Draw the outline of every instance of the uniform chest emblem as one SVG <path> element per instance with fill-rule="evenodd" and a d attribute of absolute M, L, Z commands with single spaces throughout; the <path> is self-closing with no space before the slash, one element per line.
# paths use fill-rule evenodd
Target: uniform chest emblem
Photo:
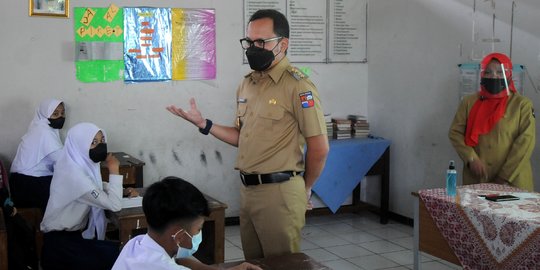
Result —
<path fill-rule="evenodd" d="M 310 108 L 314 106 L 314 102 L 312 93 L 311 91 L 307 91 L 299 94 L 300 100 L 303 109 L 304 108 Z"/>
<path fill-rule="evenodd" d="M 277 104 L 277 100 L 272 98 L 272 100 L 271 98 L 268 102 L 268 104 L 272 105 L 276 105 Z"/>

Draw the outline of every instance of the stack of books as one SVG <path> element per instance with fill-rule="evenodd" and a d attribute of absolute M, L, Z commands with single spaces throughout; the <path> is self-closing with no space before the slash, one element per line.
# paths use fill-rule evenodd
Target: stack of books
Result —
<path fill-rule="evenodd" d="M 332 139 L 333 137 L 333 130 L 334 132 L 332 120 L 329 113 L 324 115 L 326 126 L 328 139 Z"/>
<path fill-rule="evenodd" d="M 348 119 L 352 122 L 351 127 L 352 125 L 352 131 L 355 138 L 367 138 L 370 132 L 369 124 L 366 117 L 361 115 L 350 115 L 346 118 Z"/>
<path fill-rule="evenodd" d="M 351 128 L 352 121 L 348 119 L 340 118 L 332 118 L 333 128 L 333 138 L 336 139 L 345 139 L 352 138 L 352 126 Z"/>

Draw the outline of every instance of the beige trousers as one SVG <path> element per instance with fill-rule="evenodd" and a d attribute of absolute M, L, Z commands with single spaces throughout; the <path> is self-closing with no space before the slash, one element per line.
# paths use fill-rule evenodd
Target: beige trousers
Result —
<path fill-rule="evenodd" d="M 301 230 L 305 224 L 305 217 L 307 202 L 304 180 L 302 176 L 298 175 L 285 182 L 270 184 L 263 184 L 252 186 L 241 186 L 241 195 L 240 224 L 242 246 L 245 258 L 250 259 L 260 258 L 296 252 L 300 252 Z"/>

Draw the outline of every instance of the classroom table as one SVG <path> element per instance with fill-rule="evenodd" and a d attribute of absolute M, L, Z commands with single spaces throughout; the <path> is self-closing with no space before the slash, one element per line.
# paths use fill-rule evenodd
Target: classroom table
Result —
<path fill-rule="evenodd" d="M 265 270 L 332 270 L 332 269 L 318 262 L 314 259 L 303 253 L 292 253 L 294 254 L 289 254 L 278 256 L 259 259 L 251 259 L 249 260 L 224 263 L 217 265 L 220 269 L 224 269 L 238 265 L 244 262 L 248 262 L 259 266 Z"/>
<path fill-rule="evenodd" d="M 313 190 L 329 208 L 334 213 L 338 210 L 348 197 L 353 193 L 353 208 L 359 209 L 362 202 L 360 200 L 360 182 L 365 176 L 372 175 L 380 175 L 381 186 L 380 195 L 380 204 L 379 211 L 381 224 L 388 223 L 389 191 L 390 146 L 391 141 L 381 138 L 351 138 L 353 139 L 329 140 L 329 151 L 325 166 L 319 178 L 313 187 Z"/>
<path fill-rule="evenodd" d="M 414 269 L 419 269 L 419 250 L 461 266 L 465 269 L 536 269 L 540 264 L 540 194 L 524 191 L 513 187 L 494 184 L 477 184 L 458 187 L 456 197 L 447 196 L 445 188 L 429 189 L 422 190 L 412 194 L 418 197 L 415 201 L 414 248 Z M 516 201 L 494 202 L 485 199 L 482 195 L 495 194 L 511 194 L 521 198 Z"/>
<path fill-rule="evenodd" d="M 227 205 L 205 194 L 204 195 L 209 202 L 210 215 L 205 220 L 202 231 L 203 235 L 203 240 L 194 256 L 204 263 L 209 264 L 220 263 L 224 262 L 224 251 L 225 211 Z M 142 207 L 125 208 L 118 212 L 111 212 L 111 216 L 112 222 L 119 228 L 119 238 L 122 246 L 133 237 L 139 234 L 146 233 L 147 224 Z M 141 197 L 145 189 L 139 189 Z"/>

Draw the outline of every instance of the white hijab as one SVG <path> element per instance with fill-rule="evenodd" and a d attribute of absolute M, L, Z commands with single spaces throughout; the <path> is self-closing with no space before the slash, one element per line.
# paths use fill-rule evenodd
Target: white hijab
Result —
<path fill-rule="evenodd" d="M 59 159 L 56 164 L 51 184 L 51 189 L 50 196 L 46 211 L 56 212 L 62 209 L 83 195 L 94 190 L 103 191 L 103 187 L 100 169 L 100 164 L 92 161 L 89 156 L 89 152 L 91 144 L 96 134 L 101 131 L 106 139 L 105 132 L 92 123 L 79 123 L 71 128 L 67 134 L 64 148 Z M 92 207 L 87 228 L 82 234 L 84 239 L 93 239 L 96 231 L 98 240 L 103 240 L 105 236 L 106 222 L 104 210 L 98 207 Z"/>
<path fill-rule="evenodd" d="M 22 172 L 32 168 L 38 164 L 42 159 L 51 153 L 63 148 L 58 129 L 55 129 L 49 126 L 50 123 L 48 119 L 62 101 L 54 99 L 48 99 L 41 102 L 39 107 L 36 110 L 35 116 L 29 126 L 26 134 L 22 137 L 21 142 L 18 147 L 16 155 L 11 168 L 11 172 Z"/>

